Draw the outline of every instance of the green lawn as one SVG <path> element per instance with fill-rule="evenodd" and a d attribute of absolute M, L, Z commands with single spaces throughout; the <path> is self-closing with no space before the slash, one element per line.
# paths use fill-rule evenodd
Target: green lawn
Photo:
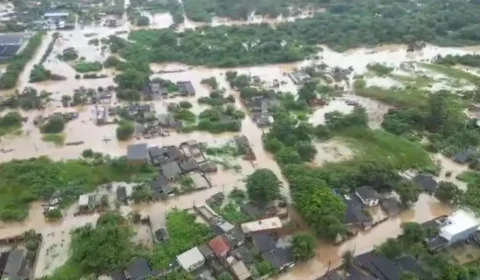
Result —
<path fill-rule="evenodd" d="M 426 169 L 434 169 L 435 166 L 428 153 L 420 144 L 410 141 L 402 137 L 391 134 L 382 130 L 369 130 L 357 128 L 353 128 L 340 132 L 337 137 L 341 140 L 346 143 L 355 151 L 355 160 L 360 160 L 365 159 L 379 161 L 385 161 L 389 162 L 395 167 L 399 169 L 407 169 L 411 168 Z"/>
<path fill-rule="evenodd" d="M 423 68 L 439 73 L 452 78 L 462 80 L 462 79 L 474 84 L 478 84 L 480 81 L 480 76 L 475 75 L 466 71 L 456 68 L 444 65 L 438 64 L 419 63 L 419 65 Z"/>
<path fill-rule="evenodd" d="M 354 83 L 355 94 L 377 100 L 378 100 L 387 104 L 392 105 L 398 107 L 409 107 L 416 106 L 425 102 L 427 97 L 428 91 L 417 88 L 399 89 L 386 89 L 374 86 L 368 88 L 365 81 L 361 79 L 357 79 Z"/>
<path fill-rule="evenodd" d="M 51 134 L 46 134 L 42 136 L 42 140 L 46 142 L 51 142 L 55 144 L 57 146 L 63 146 L 65 141 L 65 135 L 60 133 L 57 134 L 53 133 Z"/>

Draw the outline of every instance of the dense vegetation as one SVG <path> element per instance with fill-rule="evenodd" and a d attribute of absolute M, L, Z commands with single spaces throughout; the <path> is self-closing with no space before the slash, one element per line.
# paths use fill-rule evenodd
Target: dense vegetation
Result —
<path fill-rule="evenodd" d="M 128 121 L 122 120 L 119 124 L 116 130 L 116 135 L 118 140 L 123 141 L 129 140 L 133 135 L 135 130 L 135 128 L 134 123 Z"/>
<path fill-rule="evenodd" d="M 60 75 L 54 74 L 49 70 L 44 67 L 44 66 L 40 64 L 35 64 L 37 65 L 34 65 L 32 70 L 30 74 L 29 82 L 33 83 L 38 82 L 46 81 L 49 80 L 53 80 L 57 81 L 59 80 L 63 80 L 67 79 L 65 77 Z"/>
<path fill-rule="evenodd" d="M 58 58 L 64 61 L 71 61 L 76 60 L 79 56 L 78 57 L 78 52 L 73 48 L 67 48 L 63 50 L 61 55 L 60 53 L 58 56 Z"/>
<path fill-rule="evenodd" d="M 124 158 L 112 159 L 104 157 L 100 154 L 95 158 L 90 160 L 72 160 L 55 162 L 45 157 L 29 159 L 30 160 L 16 160 L 0 164 L 0 219 L 5 220 L 22 220 L 28 216 L 28 206 L 30 202 L 42 199 L 48 199 L 56 192 L 62 200 L 62 205 L 67 205 L 76 199 L 80 195 L 86 192 L 94 190 L 98 185 L 114 181 L 128 181 L 132 175 L 146 172 L 151 173 L 149 168 L 142 166 L 130 166 Z"/>
<path fill-rule="evenodd" d="M 5 73 L 4 72 L 0 78 L 0 89 L 11 89 L 15 87 L 18 79 L 20 75 L 24 69 L 29 60 L 32 59 L 39 46 L 41 45 L 44 33 L 45 32 L 38 32 L 32 37 L 27 45 L 20 54 L 16 55 L 12 60 L 10 60 Z"/>
<path fill-rule="evenodd" d="M 83 62 L 78 62 L 74 67 L 76 71 L 80 73 L 93 72 L 99 71 L 103 69 L 103 67 L 102 63 L 97 61 L 93 62 L 89 62 L 81 61 Z"/>
<path fill-rule="evenodd" d="M 252 174 L 247 177 L 246 182 L 247 193 L 249 198 L 261 204 L 265 204 L 270 202 L 280 197 L 280 189 L 282 185 L 281 181 L 277 177 L 270 169 L 263 169 L 256 169 Z"/>
<path fill-rule="evenodd" d="M 442 91 L 435 94 L 429 95 L 426 104 L 417 104 L 417 106 L 404 109 L 393 109 L 386 115 L 382 125 L 384 129 L 394 134 L 404 136 L 413 139 L 420 139 L 424 136 L 428 137 L 429 141 L 427 149 L 434 152 L 441 152 L 450 155 L 463 151 L 471 147 L 477 147 L 480 143 L 480 130 L 476 128 L 474 123 L 468 120 L 464 114 L 462 109 L 449 92 Z"/>
<path fill-rule="evenodd" d="M 129 45 L 121 54 L 128 59 L 143 59 L 154 62 L 179 61 L 189 64 L 227 67 L 241 65 L 286 62 L 300 60 L 315 52 L 319 43 L 343 50 L 364 45 L 376 45 L 384 43 L 401 43 L 414 44 L 420 40 L 442 45 L 471 44 L 480 42 L 480 36 L 477 31 L 480 24 L 475 14 L 480 11 L 480 6 L 475 2 L 459 2 L 452 0 L 440 3 L 432 0 L 423 1 L 421 6 L 414 2 L 393 2 L 389 0 L 374 0 L 358 3 L 348 3 L 338 0 L 330 0 L 322 4 L 327 8 L 327 12 L 317 14 L 314 18 L 279 24 L 274 29 L 267 24 L 261 25 L 204 27 L 177 33 L 172 30 L 142 30 L 131 32 L 130 39 L 137 42 Z M 214 1 L 205 0 L 203 1 L 187 1 L 186 9 L 198 9 L 210 11 L 217 9 Z M 243 1 L 237 2 L 233 5 L 226 5 L 232 9 L 241 6 Z M 201 17 L 211 17 L 202 13 Z M 277 2 L 264 0 L 260 2 Z"/>
<path fill-rule="evenodd" d="M 292 241 L 292 247 L 294 256 L 296 261 L 305 261 L 315 256 L 315 249 L 316 245 L 315 240 L 312 236 L 306 235 L 295 235 Z"/>
<path fill-rule="evenodd" d="M 22 128 L 23 117 L 17 112 L 9 112 L 0 118 L 0 136 L 2 136 L 17 131 Z"/>
<path fill-rule="evenodd" d="M 441 64 L 443 64 L 449 66 L 454 66 L 458 64 L 473 67 L 480 67 L 480 55 L 471 54 L 467 54 L 465 55 L 449 55 L 442 57 L 440 56 L 436 57 L 435 62 Z"/>

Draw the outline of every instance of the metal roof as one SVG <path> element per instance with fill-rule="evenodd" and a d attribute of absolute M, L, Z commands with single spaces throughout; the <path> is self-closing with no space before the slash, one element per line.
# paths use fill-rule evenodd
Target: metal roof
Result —
<path fill-rule="evenodd" d="M 200 251 L 197 247 L 195 247 L 177 256 L 177 260 L 180 265 L 186 270 L 188 270 L 197 263 L 205 261 L 204 257 Z"/>
<path fill-rule="evenodd" d="M 440 234 L 439 235 L 448 240 L 452 240 L 450 239 L 457 234 L 474 227 L 478 227 L 479 223 L 473 213 L 462 210 L 458 210 L 448 217 L 445 227 L 444 225 L 440 230 Z"/>
<path fill-rule="evenodd" d="M 8 277 L 16 277 L 22 269 L 24 263 L 24 259 L 26 254 L 26 251 L 22 249 L 17 249 L 10 252 L 3 272 L 3 277 L 7 276 Z"/>
<path fill-rule="evenodd" d="M 268 218 L 266 219 L 249 222 L 242 224 L 241 227 L 244 233 L 249 233 L 266 230 L 277 229 L 282 228 L 282 223 L 279 217 L 272 217 L 272 218 Z"/>
<path fill-rule="evenodd" d="M 1 34 L 0 37 L 0 45 L 20 45 L 22 41 L 23 37 L 23 35 L 13 35 Z"/>

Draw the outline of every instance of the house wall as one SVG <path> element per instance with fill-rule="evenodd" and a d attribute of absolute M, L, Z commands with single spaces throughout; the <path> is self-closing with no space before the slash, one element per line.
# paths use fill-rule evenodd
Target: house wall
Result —
<path fill-rule="evenodd" d="M 454 243 L 468 239 L 470 236 L 478 230 L 478 225 L 477 225 L 457 234 L 452 236 L 451 240 L 449 241 L 449 245 L 453 244 Z"/>
<path fill-rule="evenodd" d="M 202 261 L 199 261 L 191 266 L 190 266 L 188 270 L 191 271 L 193 271 L 203 266 L 204 264 L 204 260 L 200 260 Z"/>

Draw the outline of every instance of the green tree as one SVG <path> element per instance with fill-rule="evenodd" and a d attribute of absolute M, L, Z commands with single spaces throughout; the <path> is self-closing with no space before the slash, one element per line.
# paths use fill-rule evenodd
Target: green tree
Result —
<path fill-rule="evenodd" d="M 351 250 L 347 250 L 342 254 L 343 266 L 347 269 L 353 266 L 354 259 L 354 255 L 352 251 Z"/>
<path fill-rule="evenodd" d="M 133 230 L 128 225 L 123 217 L 119 213 L 113 212 L 107 212 L 99 218 L 95 227 L 90 224 L 75 230 L 72 235 L 71 250 L 72 251 L 71 258 L 85 273 L 103 273 L 124 267 L 128 263 L 131 258 L 133 253 L 134 245 L 131 239 L 133 236 Z"/>
<path fill-rule="evenodd" d="M 119 125 L 116 130 L 116 135 L 118 140 L 123 141 L 125 141 L 131 138 L 133 134 L 135 129 L 133 123 L 126 121 L 121 121 Z"/>
<path fill-rule="evenodd" d="M 400 280 L 419 280 L 416 276 L 416 275 L 410 272 L 406 271 L 404 272 L 403 272 L 400 278 Z"/>
<path fill-rule="evenodd" d="M 41 132 L 44 133 L 59 133 L 63 131 L 65 127 L 65 121 L 62 115 L 53 115 L 41 128 Z"/>
<path fill-rule="evenodd" d="M 57 209 L 50 210 L 45 213 L 45 218 L 50 221 L 55 221 L 60 219 L 64 216 L 63 215 L 60 209 L 56 208 Z"/>
<path fill-rule="evenodd" d="M 150 21 L 148 17 L 146 16 L 139 16 L 136 22 L 137 27 L 138 26 L 146 26 L 150 25 Z"/>
<path fill-rule="evenodd" d="M 273 200 L 278 198 L 280 194 L 280 188 L 282 187 L 282 183 L 272 171 L 268 169 L 258 169 L 246 178 L 246 185 L 247 191 L 249 198 L 258 202 L 263 203 L 267 203 Z"/>
<path fill-rule="evenodd" d="M 460 189 L 453 183 L 445 181 L 441 181 L 435 191 L 435 197 L 442 202 L 447 203 L 457 202 L 461 193 Z"/>
<path fill-rule="evenodd" d="M 417 202 L 421 191 L 420 187 L 415 183 L 410 181 L 400 181 L 395 187 L 395 191 L 400 197 L 401 202 L 406 205 Z"/>
<path fill-rule="evenodd" d="M 414 222 L 405 222 L 407 223 L 402 223 L 401 227 L 403 232 L 402 235 L 402 240 L 410 244 L 417 243 L 421 242 L 427 237 L 425 229 L 419 224 Z"/>
<path fill-rule="evenodd" d="M 293 253 L 295 260 L 300 261 L 305 261 L 315 256 L 315 240 L 312 236 L 308 235 L 295 235 L 292 241 L 292 247 Z"/>
<path fill-rule="evenodd" d="M 266 261 L 262 261 L 256 265 L 256 268 L 260 276 L 269 275 L 275 272 L 275 268 L 268 262 Z"/>
<path fill-rule="evenodd" d="M 224 272 L 220 274 L 218 278 L 218 280 L 233 280 L 233 277 L 229 274 L 231 273 L 225 272 Z"/>

